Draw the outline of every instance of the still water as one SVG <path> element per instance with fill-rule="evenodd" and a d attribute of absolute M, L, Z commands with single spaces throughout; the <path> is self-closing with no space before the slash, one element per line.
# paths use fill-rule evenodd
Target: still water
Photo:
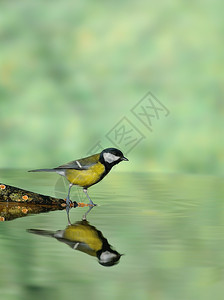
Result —
<path fill-rule="evenodd" d="M 99 249 L 103 247 L 121 255 L 112 266 L 102 265 L 93 250 L 80 248 L 80 244 L 69 240 L 69 232 L 65 239 L 59 239 L 69 227 L 65 210 L 26 216 L 9 221 L 0 222 L 0 299 L 8 300 L 21 299 L 138 299 L 168 300 L 183 299 L 223 299 L 224 289 L 224 203 L 223 199 L 224 191 L 223 178 L 215 177 L 176 174 L 126 173 L 112 172 L 99 184 L 89 189 L 90 196 L 98 206 L 93 208 L 87 216 L 87 221 L 83 223 L 82 218 L 88 207 L 71 208 L 70 215 L 73 230 L 85 231 L 93 248 Z M 31 174 L 21 170 L 1 170 L 0 175 L 0 182 L 43 194 L 64 198 L 68 185 L 56 174 Z M 82 202 L 87 201 L 81 191 L 74 187 L 71 196 L 73 201 Z"/>

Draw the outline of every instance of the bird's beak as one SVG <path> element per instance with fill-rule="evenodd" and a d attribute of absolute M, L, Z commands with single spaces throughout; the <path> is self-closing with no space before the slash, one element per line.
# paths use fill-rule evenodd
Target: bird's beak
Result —
<path fill-rule="evenodd" d="M 129 161 L 126 157 L 122 157 L 122 160 L 125 161 Z"/>

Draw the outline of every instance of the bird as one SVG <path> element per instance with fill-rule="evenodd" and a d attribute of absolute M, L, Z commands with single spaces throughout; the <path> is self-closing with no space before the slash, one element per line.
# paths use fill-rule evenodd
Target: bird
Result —
<path fill-rule="evenodd" d="M 57 240 L 66 244 L 72 248 L 73 250 L 77 250 L 97 258 L 99 263 L 104 266 L 112 266 L 119 263 L 120 258 L 123 254 L 118 253 L 108 242 L 108 240 L 103 236 L 102 232 L 97 229 L 86 220 L 82 220 L 69 225 L 63 230 L 51 231 L 47 230 L 33 229 L 26 229 L 30 233 L 37 234 L 43 236 L 56 238 Z"/>
<path fill-rule="evenodd" d="M 95 206 L 95 205 L 89 196 L 87 192 L 88 188 L 102 180 L 110 171 L 112 167 L 116 165 L 122 161 L 128 161 L 128 160 L 119 149 L 113 148 L 105 148 L 102 152 L 83 158 L 72 161 L 65 164 L 52 169 L 41 169 L 31 170 L 28 172 L 55 172 L 60 175 L 65 177 L 69 182 L 69 187 L 67 196 L 66 201 L 66 206 L 69 207 L 72 202 L 70 199 L 70 192 L 73 185 L 79 186 L 83 188 L 83 191 L 86 195 L 89 201 L 89 205 Z"/>

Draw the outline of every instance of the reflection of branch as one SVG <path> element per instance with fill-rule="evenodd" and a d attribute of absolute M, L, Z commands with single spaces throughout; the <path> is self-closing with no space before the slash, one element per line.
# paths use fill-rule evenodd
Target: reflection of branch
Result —
<path fill-rule="evenodd" d="M 0 221 L 9 221 L 18 218 L 22 217 L 27 216 L 30 214 L 38 214 L 40 213 L 64 209 L 65 208 L 61 206 L 51 205 L 45 205 L 35 204 L 21 203 L 21 204 L 13 202 L 4 203 L 0 202 Z"/>
<path fill-rule="evenodd" d="M 33 214 L 55 210 L 60 210 L 64 209 L 66 205 L 64 200 L 55 198 L 48 196 L 35 193 L 11 186 L 2 184 L 0 184 L 0 221 L 12 220 L 16 218 L 25 216 L 32 213 Z"/>

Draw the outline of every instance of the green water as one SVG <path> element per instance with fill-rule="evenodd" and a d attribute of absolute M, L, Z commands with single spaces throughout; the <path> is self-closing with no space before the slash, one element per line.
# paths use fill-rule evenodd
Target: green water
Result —
<path fill-rule="evenodd" d="M 223 178 L 203 176 L 138 173 L 118 173 L 114 171 L 100 183 L 88 191 L 94 202 L 98 204 L 89 214 L 87 218 L 90 224 L 100 231 L 114 249 L 123 255 L 118 264 L 110 267 L 105 267 L 99 264 L 96 258 L 74 249 L 54 238 L 37 235 L 26 232 L 29 228 L 55 231 L 65 229 L 67 225 L 66 211 L 57 211 L 24 217 L 7 222 L 0 222 L 0 299 L 102 299 L 153 299 L 159 300 L 188 299 L 223 299 L 224 287 L 224 196 Z M 55 174 L 28 174 L 21 170 L 4 171 L 0 172 L 0 179 L 2 183 L 14 185 L 29 190 L 63 198 L 67 187 L 64 183 L 63 179 Z M 87 207 L 71 209 L 70 216 L 72 223 L 80 221 Z M 72 199 L 81 202 L 85 199 L 80 191 L 73 187 Z"/>

